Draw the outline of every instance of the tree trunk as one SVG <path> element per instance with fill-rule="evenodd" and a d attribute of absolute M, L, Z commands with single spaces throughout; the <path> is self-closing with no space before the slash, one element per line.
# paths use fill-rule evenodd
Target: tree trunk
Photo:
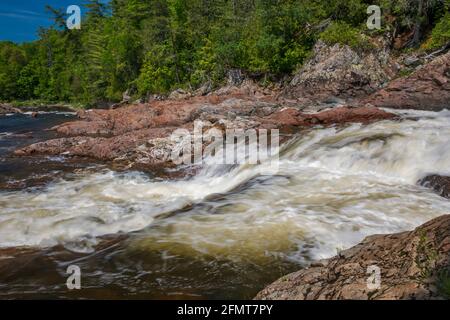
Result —
<path fill-rule="evenodd" d="M 413 37 L 410 43 L 410 46 L 413 47 L 417 46 L 420 42 L 421 36 L 421 31 L 422 23 L 423 23 L 422 19 L 424 15 L 424 0 L 419 0 L 418 3 L 418 7 L 417 12 L 416 19 L 413 31 Z"/>

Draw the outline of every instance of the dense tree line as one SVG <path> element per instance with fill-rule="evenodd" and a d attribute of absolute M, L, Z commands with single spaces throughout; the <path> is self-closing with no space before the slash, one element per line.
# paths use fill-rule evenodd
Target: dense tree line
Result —
<path fill-rule="evenodd" d="M 332 41 L 358 44 L 357 36 L 368 32 L 365 24 L 367 17 L 366 8 L 373 3 L 383 7 L 384 22 L 382 31 L 394 34 L 411 33 L 408 46 L 414 47 L 426 40 L 429 47 L 436 47 L 450 40 L 449 0 L 277 0 L 111 0 L 108 6 L 97 0 L 90 0 L 86 3 L 81 30 L 67 30 L 65 22 L 65 10 L 47 8 L 54 16 L 55 23 L 53 27 L 39 30 L 39 39 L 31 43 L 17 44 L 9 42 L 0 42 L 0 100 L 41 99 L 47 101 L 58 101 L 90 103 L 121 100 L 123 92 L 127 90 L 136 97 L 152 93 L 165 93 L 177 87 L 193 89 L 207 82 L 217 85 L 222 83 L 228 69 L 239 69 L 263 81 L 270 81 L 291 73 L 308 58 L 314 44 L 321 36 Z"/>

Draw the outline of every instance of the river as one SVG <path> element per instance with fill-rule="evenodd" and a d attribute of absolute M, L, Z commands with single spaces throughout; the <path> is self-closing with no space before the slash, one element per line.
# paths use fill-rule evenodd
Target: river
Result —
<path fill-rule="evenodd" d="M 147 172 L 116 172 L 103 165 L 83 160 L 48 157 L 15 158 L 10 155 L 15 148 L 38 140 L 51 138 L 54 133 L 43 130 L 58 123 L 72 119 L 72 114 L 42 113 L 35 119 L 26 115 L 0 116 L 0 298 L 135 298 L 150 299 L 251 298 L 266 285 L 283 275 L 308 265 L 311 261 L 329 257 L 356 244 L 369 235 L 410 230 L 433 218 L 450 212 L 450 202 L 415 183 L 429 173 L 450 174 L 450 112 L 395 111 L 403 120 L 383 121 L 368 125 L 353 124 L 342 128 L 317 128 L 299 133 L 282 146 L 277 175 L 264 175 L 264 165 L 229 167 L 205 166 L 193 177 L 174 180 L 164 180 Z M 78 265 L 82 273 L 82 290 L 68 290 L 66 286 L 66 270 L 69 265 Z"/>

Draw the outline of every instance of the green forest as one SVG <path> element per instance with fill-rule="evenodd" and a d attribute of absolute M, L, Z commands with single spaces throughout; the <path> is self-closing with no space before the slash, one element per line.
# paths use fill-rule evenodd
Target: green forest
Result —
<path fill-rule="evenodd" d="M 193 90 L 208 82 L 215 86 L 221 86 L 229 69 L 241 69 L 247 76 L 259 80 L 262 84 L 273 82 L 293 73 L 310 55 L 315 42 L 320 39 L 330 43 L 345 43 L 363 51 L 371 36 L 385 34 L 395 35 L 410 34 L 404 49 L 433 50 L 450 41 L 450 0 L 248 0 L 113 0 L 107 5 L 97 0 L 86 1 L 80 30 L 69 30 L 66 26 L 65 8 L 47 8 L 54 18 L 53 27 L 39 29 L 39 39 L 29 43 L 0 42 L 0 101 L 20 101 L 37 99 L 45 101 L 91 104 L 106 101 L 120 101 L 126 89 L 135 99 L 155 93 L 164 94 L 176 88 Z M 366 28 L 367 7 L 375 3 L 383 9 L 382 29 L 370 31 Z"/>

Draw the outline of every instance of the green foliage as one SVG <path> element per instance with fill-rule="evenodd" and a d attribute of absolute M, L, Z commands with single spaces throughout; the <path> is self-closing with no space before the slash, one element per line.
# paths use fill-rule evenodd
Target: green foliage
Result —
<path fill-rule="evenodd" d="M 416 253 L 415 262 L 420 271 L 419 276 L 419 281 L 424 281 L 433 275 L 436 267 L 436 262 L 438 257 L 438 253 L 434 246 L 432 242 L 430 242 L 428 238 L 424 232 L 420 236 L 418 245 L 417 246 Z"/>
<path fill-rule="evenodd" d="M 195 63 L 194 67 L 194 71 L 190 78 L 191 84 L 195 87 L 207 82 L 219 82 L 221 79 L 224 73 L 219 62 L 217 54 L 212 45 L 212 42 L 207 38 L 204 45 L 199 48 L 194 59 Z"/>
<path fill-rule="evenodd" d="M 447 299 L 450 299 L 450 270 L 443 269 L 438 272 L 437 281 L 437 285 L 440 295 Z"/>
<path fill-rule="evenodd" d="M 431 49 L 436 49 L 441 47 L 449 43 L 450 43 L 450 13 L 446 13 L 437 24 L 433 30 L 432 33 L 428 48 Z"/>
<path fill-rule="evenodd" d="M 26 64 L 26 58 L 23 50 L 18 46 L 10 42 L 3 42 L 0 46 L 0 100 L 8 100 L 13 98 L 17 93 L 19 89 L 19 85 L 16 80 L 20 78 L 21 71 Z"/>
<path fill-rule="evenodd" d="M 137 82 L 138 89 L 141 94 L 145 94 L 147 92 L 157 92 L 164 93 L 168 92 L 176 81 L 176 74 L 173 51 L 171 49 L 169 45 L 161 45 L 159 46 L 155 46 L 152 51 L 149 51 Z"/>
<path fill-rule="evenodd" d="M 343 21 L 351 25 L 358 25 L 366 21 L 367 17 L 366 11 L 368 6 L 374 4 L 374 1 L 352 0 L 331 0 L 324 4 L 328 9 L 333 20 Z"/>
<path fill-rule="evenodd" d="M 450 0 L 331 0 L 327 1 L 305 0 L 111 0 L 108 5 L 99 0 L 87 0 L 81 30 L 66 30 L 64 9 L 47 8 L 54 17 L 54 26 L 40 30 L 38 41 L 18 45 L 10 42 L 0 42 L 0 100 L 33 100 L 93 104 L 100 101 L 121 101 L 123 92 L 144 96 L 149 93 L 165 93 L 177 87 L 196 88 L 207 82 L 217 85 L 223 82 L 229 69 L 238 69 L 259 79 L 278 79 L 300 67 L 310 54 L 315 42 L 319 37 L 330 44 L 339 43 L 358 49 L 370 48 L 370 41 L 362 31 L 366 21 L 368 5 L 377 4 L 382 6 L 386 24 L 382 31 L 402 33 L 413 29 L 418 36 L 434 27 L 430 42 L 432 47 L 437 47 L 449 39 L 449 16 L 443 13 L 449 9 Z"/>
<path fill-rule="evenodd" d="M 385 15 L 390 18 L 385 21 L 396 34 L 411 33 L 412 35 L 407 43 L 407 47 L 412 47 L 417 48 L 421 41 L 424 40 L 430 27 L 434 26 L 444 13 L 449 10 L 450 0 L 399 0 L 395 1 L 389 0 L 379 0 Z"/>
<path fill-rule="evenodd" d="M 320 34 L 320 39 L 326 43 L 331 45 L 336 43 L 349 46 L 354 49 L 366 49 L 370 47 L 370 43 L 367 37 L 360 32 L 355 28 L 348 24 L 344 22 L 333 22 L 324 32 Z"/>
<path fill-rule="evenodd" d="M 397 77 L 401 78 L 405 78 L 410 76 L 414 71 L 414 69 L 412 68 L 404 68 L 402 69 L 398 72 Z"/>

